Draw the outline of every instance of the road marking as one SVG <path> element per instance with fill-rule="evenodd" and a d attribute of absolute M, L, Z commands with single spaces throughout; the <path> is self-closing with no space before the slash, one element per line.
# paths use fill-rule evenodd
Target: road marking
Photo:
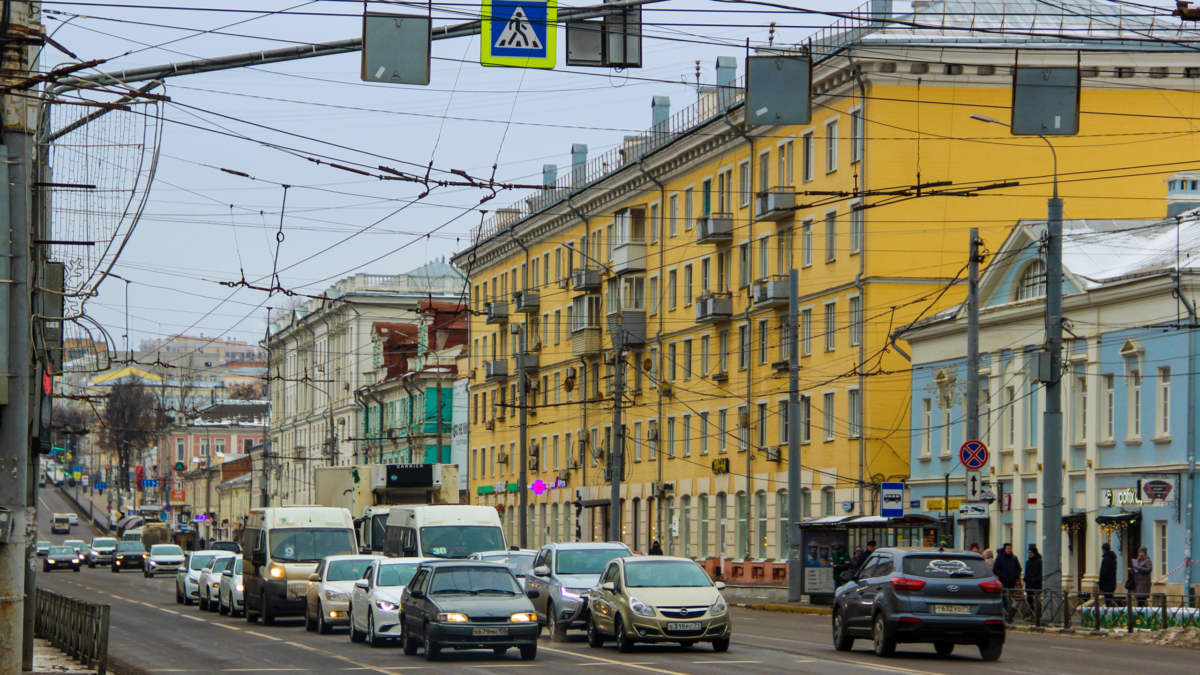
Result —
<path fill-rule="evenodd" d="M 253 635 L 275 641 L 282 641 L 282 639 L 268 635 L 256 632 L 250 631 L 246 631 L 249 635 Z M 297 644 L 295 643 L 289 643 L 287 644 Z"/>
<path fill-rule="evenodd" d="M 213 625 L 229 629 L 236 630 L 243 630 L 239 627 L 220 623 L 214 623 Z"/>
<path fill-rule="evenodd" d="M 177 615 L 180 613 L 178 612 L 163 608 L 157 608 L 161 611 Z"/>
<path fill-rule="evenodd" d="M 727 661 L 719 660 L 706 660 L 704 661 L 693 661 L 692 664 L 712 664 L 716 663 L 729 664 L 754 664 L 761 663 L 761 661 L 756 661 L 744 660 L 740 661 L 734 660 Z"/>
<path fill-rule="evenodd" d="M 188 615 L 179 615 L 182 616 L 188 619 L 200 622 L 207 622 L 202 618 L 196 617 Z"/>
<path fill-rule="evenodd" d="M 144 605 L 144 606 L 156 609 L 158 608 L 157 606 L 149 603 L 142 602 L 138 604 L 140 604 Z"/>
<path fill-rule="evenodd" d="M 735 635 L 740 639 L 746 638 L 761 639 L 786 642 L 791 643 L 797 643 L 825 647 L 830 647 L 829 643 L 822 643 L 810 642 L 788 638 L 787 639 L 756 635 L 739 634 Z"/>
<path fill-rule="evenodd" d="M 603 658 L 592 655 L 583 655 L 572 651 L 543 647 L 539 647 L 539 651 L 547 651 L 590 660 L 602 662 L 612 665 L 623 666 L 659 673 L 666 675 L 687 675 L 677 671 L 673 671 L 639 664 Z"/>
<path fill-rule="evenodd" d="M 309 669 L 287 668 L 245 668 L 243 669 L 224 669 L 223 672 L 300 672 L 305 672 Z"/>
<path fill-rule="evenodd" d="M 582 667 L 587 666 L 606 666 L 611 664 L 604 662 L 597 662 L 593 663 L 583 663 L 578 665 Z M 625 665 L 652 665 L 656 662 L 621 662 Z"/>
<path fill-rule="evenodd" d="M 500 664 L 490 663 L 488 664 L 467 664 L 466 667 L 473 668 L 509 668 L 532 667 L 537 664 Z"/>
<path fill-rule="evenodd" d="M 1047 646 L 1044 648 L 1059 650 L 1077 652 L 1089 652 L 1090 650 L 1071 648 L 1052 646 Z"/>
<path fill-rule="evenodd" d="M 370 670 L 387 675 L 394 675 L 389 671 L 408 669 L 404 667 L 378 667 L 324 650 L 299 643 L 289 641 L 284 644 L 286 644 L 324 655 L 353 665 L 363 670 Z"/>

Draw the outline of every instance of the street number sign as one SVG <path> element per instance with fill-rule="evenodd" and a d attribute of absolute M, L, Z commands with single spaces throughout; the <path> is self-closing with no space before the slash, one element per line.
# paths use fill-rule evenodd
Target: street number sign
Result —
<path fill-rule="evenodd" d="M 963 466 L 969 470 L 980 470 L 987 464 L 988 458 L 988 449 L 981 441 L 975 440 L 968 440 L 961 446 L 959 456 Z"/>

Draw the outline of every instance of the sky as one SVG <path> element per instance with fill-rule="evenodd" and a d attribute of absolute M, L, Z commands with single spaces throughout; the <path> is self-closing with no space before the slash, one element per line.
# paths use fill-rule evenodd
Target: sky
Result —
<path fill-rule="evenodd" d="M 695 0 L 672 0 L 645 8 L 643 68 L 625 70 L 566 67 L 561 36 L 556 70 L 482 67 L 479 36 L 433 42 L 431 83 L 424 87 L 361 82 L 359 52 L 169 79 L 157 93 L 165 94 L 158 160 L 145 208 L 112 273 L 85 307 L 89 316 L 106 328 L 117 349 L 124 349 L 127 318 L 130 343 L 178 333 L 255 341 L 262 338 L 268 308 L 283 306 L 286 296 L 220 284 L 244 280 L 268 288 L 277 272 L 279 286 L 315 296 L 350 273 L 397 274 L 465 248 L 482 213 L 517 201 L 529 192 L 508 190 L 481 207 L 485 189 L 443 187 L 416 201 L 423 186 L 363 176 L 305 159 L 312 156 L 371 169 L 380 165 L 421 173 L 430 163 L 436 170 L 458 170 L 511 183 L 540 183 L 544 163 L 568 168 L 572 143 L 585 143 L 592 158 L 651 126 L 650 98 L 668 95 L 674 113 L 696 101 L 696 63 L 701 86 L 714 83 L 716 56 L 737 56 L 740 76 L 747 42 L 766 45 L 772 20 L 776 22 L 775 45 L 796 43 L 834 18 L 752 4 Z M 88 74 L 361 36 L 364 3 L 346 0 L 284 1 L 82 0 L 44 3 L 46 31 L 81 60 L 107 59 Z M 478 17 L 478 4 L 450 2 L 433 7 L 434 27 Z M 862 3 L 831 0 L 784 0 L 777 4 L 814 10 L 849 11 Z M 69 64 L 73 59 L 47 47 L 41 60 L 43 69 Z M 412 12 L 412 5 L 372 2 L 369 11 Z"/>

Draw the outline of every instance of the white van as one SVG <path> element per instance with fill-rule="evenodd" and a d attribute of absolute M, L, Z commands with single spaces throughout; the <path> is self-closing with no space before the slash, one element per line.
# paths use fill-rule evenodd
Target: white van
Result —
<path fill-rule="evenodd" d="M 493 507 L 472 505 L 409 505 L 392 507 L 387 520 L 384 554 L 391 557 L 414 557 L 463 559 L 476 552 L 503 550 L 507 548 L 498 512 Z"/>
<path fill-rule="evenodd" d="M 252 509 L 248 515 L 242 543 L 244 600 L 247 622 L 254 622 L 261 616 L 264 625 L 272 625 L 276 617 L 288 615 L 302 616 L 306 608 L 308 578 L 326 556 L 357 553 L 353 519 L 348 509 L 316 506 L 292 506 L 286 507 Z"/>

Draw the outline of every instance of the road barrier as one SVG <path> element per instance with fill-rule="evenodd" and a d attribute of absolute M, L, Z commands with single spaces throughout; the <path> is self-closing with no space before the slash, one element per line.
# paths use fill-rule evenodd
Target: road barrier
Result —
<path fill-rule="evenodd" d="M 88 667 L 96 670 L 99 675 L 105 675 L 107 666 L 110 607 L 79 600 L 38 587 L 36 601 L 35 636 L 49 640 L 52 645 Z"/>
<path fill-rule="evenodd" d="M 1160 631 L 1167 628 L 1182 627 L 1200 628 L 1200 610 L 1194 598 L 1182 595 L 1152 594 L 1145 595 L 1068 592 L 1049 590 L 1007 590 L 1004 600 L 1005 621 L 1010 625 L 1025 625 L 1037 628 L 1048 626 L 1097 630 L 1123 629 Z"/>
<path fill-rule="evenodd" d="M 89 499 L 86 508 L 73 492 L 60 485 L 59 490 L 70 502 L 74 504 L 83 515 L 92 521 L 95 526 L 105 533 L 110 533 L 113 528 L 107 513 L 103 511 L 96 511 L 93 502 Z"/>

